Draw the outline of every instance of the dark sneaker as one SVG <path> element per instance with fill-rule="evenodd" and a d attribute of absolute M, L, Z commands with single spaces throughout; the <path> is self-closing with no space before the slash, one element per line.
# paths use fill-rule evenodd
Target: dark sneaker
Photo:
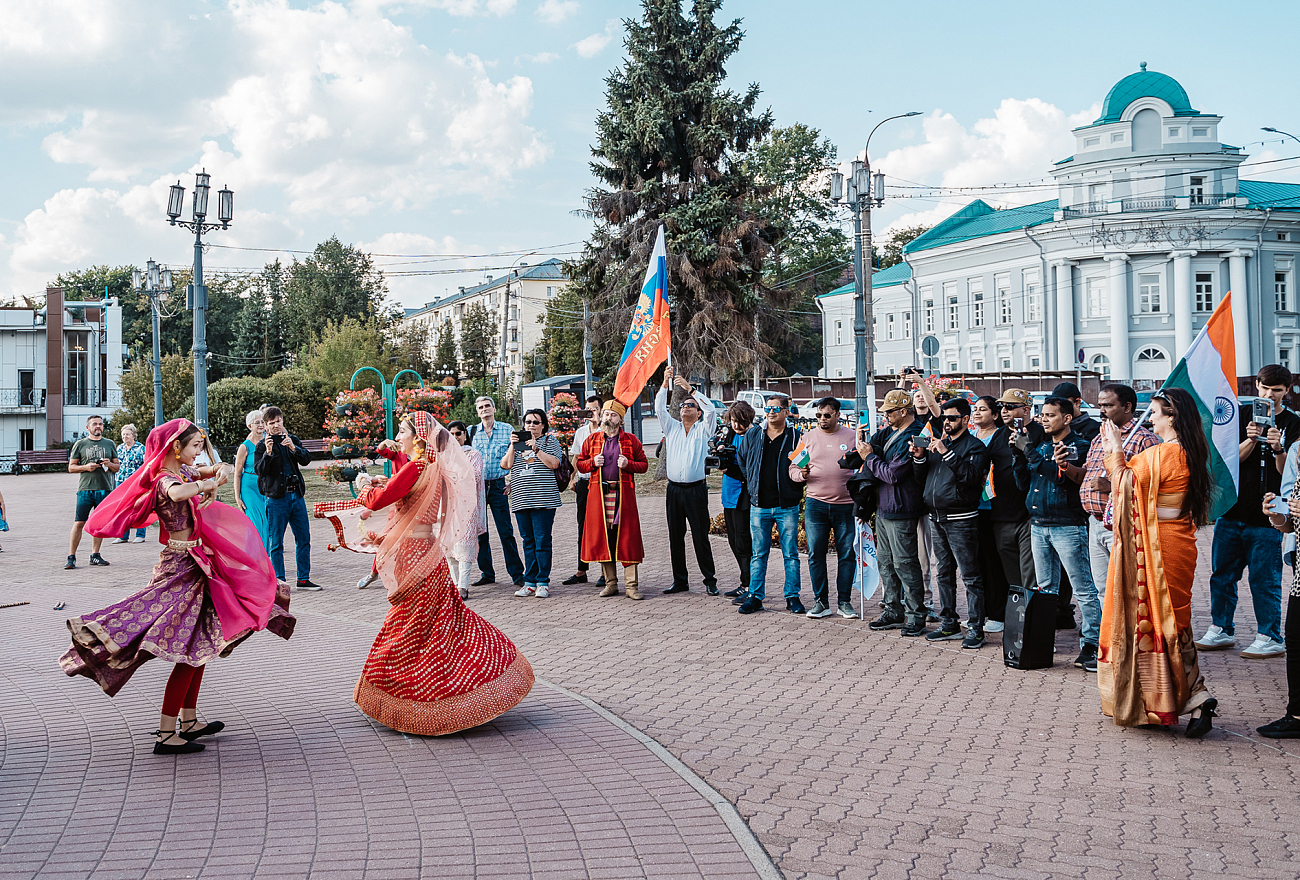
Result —
<path fill-rule="evenodd" d="M 935 631 L 930 632 L 925 636 L 926 640 L 932 642 L 961 639 L 963 638 L 963 634 L 959 626 L 954 625 L 953 628 L 942 627 Z"/>
<path fill-rule="evenodd" d="M 832 615 L 833 613 L 830 608 L 819 600 L 815 600 L 813 607 L 807 613 L 807 617 L 817 619 L 824 618 Z"/>
<path fill-rule="evenodd" d="M 65 570 L 71 570 L 76 568 L 76 559 L 75 555 L 68 555 L 66 563 L 64 567 Z"/>
<path fill-rule="evenodd" d="M 92 553 L 89 560 L 90 565 L 95 566 L 109 566 L 109 563 L 98 553 Z"/>
<path fill-rule="evenodd" d="M 838 606 L 838 613 L 840 617 L 848 619 L 858 619 L 859 615 L 857 611 L 856 612 L 850 602 L 841 602 Z"/>
<path fill-rule="evenodd" d="M 706 589 L 706 594 L 710 596 L 719 596 L 720 594 L 718 588 L 715 586 L 707 586 Z"/>
<path fill-rule="evenodd" d="M 729 598 L 735 598 L 741 596 L 746 593 L 746 589 L 743 587 L 738 587 L 738 588 L 724 592 L 723 595 Z"/>
<path fill-rule="evenodd" d="M 602 574 L 595 583 L 594 586 L 600 587 L 604 587 L 606 584 L 606 580 L 603 574 Z"/>
<path fill-rule="evenodd" d="M 296 589 L 300 591 L 322 591 L 323 587 L 310 581 L 309 579 L 301 579 L 296 582 Z"/>
<path fill-rule="evenodd" d="M 983 632 L 972 627 L 968 629 L 961 647 L 964 649 L 978 649 L 983 646 L 985 639 Z"/>
<path fill-rule="evenodd" d="M 904 625 L 900 633 L 902 637 L 917 637 L 927 634 L 927 629 L 924 622 L 917 623 Z"/>
<path fill-rule="evenodd" d="M 740 591 L 732 600 L 732 605 L 743 605 L 749 598 L 748 591 Z"/>
<path fill-rule="evenodd" d="M 1085 643 L 1082 648 L 1080 653 L 1074 662 L 1074 666 L 1094 673 L 1097 669 L 1097 661 L 1098 651 L 1097 646 L 1091 644 Z"/>
<path fill-rule="evenodd" d="M 883 631 L 887 630 L 900 629 L 904 627 L 904 621 L 889 614 L 883 614 L 878 618 L 869 624 L 869 629 L 875 631 Z"/>
<path fill-rule="evenodd" d="M 738 610 L 740 614 L 752 614 L 763 610 L 762 602 L 754 598 L 747 598 L 740 606 Z"/>
<path fill-rule="evenodd" d="M 1257 728 L 1257 732 L 1262 736 L 1277 739 L 1300 739 L 1300 719 L 1287 715 L 1278 720 Z"/>
<path fill-rule="evenodd" d="M 494 576 L 483 575 L 477 580 L 471 583 L 471 586 L 482 586 L 496 583 Z"/>
<path fill-rule="evenodd" d="M 588 582 L 588 579 L 585 573 L 580 572 L 562 581 L 562 585 L 568 585 L 583 584 Z"/>
<path fill-rule="evenodd" d="M 798 597 L 795 597 L 787 599 L 787 609 L 791 614 L 802 615 L 806 614 L 806 609 Z"/>

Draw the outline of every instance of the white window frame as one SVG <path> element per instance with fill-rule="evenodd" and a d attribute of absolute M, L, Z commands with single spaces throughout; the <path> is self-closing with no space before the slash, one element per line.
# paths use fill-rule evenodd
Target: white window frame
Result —
<path fill-rule="evenodd" d="M 1193 303 L 1193 309 L 1195 313 L 1207 314 L 1213 312 L 1215 306 L 1214 287 L 1214 272 L 1194 272 L 1193 277 L 1194 281 L 1193 290 L 1194 294 Z"/>
<path fill-rule="evenodd" d="M 1025 295 L 1026 309 L 1025 322 L 1036 322 L 1041 321 L 1041 294 L 1039 288 L 1040 278 L 1039 271 L 1035 269 L 1023 270 L 1022 277 L 1022 285 Z"/>
<path fill-rule="evenodd" d="M 948 319 L 947 330 L 952 331 L 959 330 L 959 309 L 958 298 L 955 294 L 948 297 Z"/>
<path fill-rule="evenodd" d="M 998 304 L 998 324 L 1003 325 L 1012 323 L 1012 307 L 1009 275 L 1004 273 L 995 276 L 995 294 Z"/>
<path fill-rule="evenodd" d="M 843 345 L 843 320 L 835 320 L 835 345 Z"/>
<path fill-rule="evenodd" d="M 1012 359 L 1008 357 L 1003 357 L 1005 358 L 1000 358 L 1000 369 L 1003 371 L 1010 371 L 1012 368 Z"/>
<path fill-rule="evenodd" d="M 1155 272 L 1151 273 L 1138 273 L 1138 308 L 1140 314 L 1160 314 L 1164 313 L 1163 289 L 1161 273 Z"/>
<path fill-rule="evenodd" d="M 912 332 L 912 313 L 910 310 L 903 312 L 903 338 L 907 339 L 911 338 Z"/>
<path fill-rule="evenodd" d="M 1034 370 L 1041 369 L 1041 356 L 1033 355 L 1029 357 L 1029 368 Z"/>
<path fill-rule="evenodd" d="M 1111 373 L 1111 367 L 1108 356 L 1100 354 L 1092 356 L 1090 364 L 1094 372 L 1101 374 L 1101 381 L 1103 384 L 1109 380 Z"/>
<path fill-rule="evenodd" d="M 1108 317 L 1107 277 L 1103 274 L 1084 278 L 1085 301 L 1087 308 L 1087 317 L 1092 318 Z"/>
<path fill-rule="evenodd" d="M 895 315 L 892 313 L 887 314 L 886 327 L 886 340 L 892 340 L 895 338 Z"/>
<path fill-rule="evenodd" d="M 984 327 L 984 296 L 982 279 L 969 279 L 967 284 L 972 306 L 972 327 Z"/>
<path fill-rule="evenodd" d="M 984 360 L 972 360 L 972 371 L 975 372 L 982 373 L 984 370 Z"/>
<path fill-rule="evenodd" d="M 1274 267 L 1275 312 L 1287 312 L 1294 311 L 1294 304 L 1289 297 L 1292 290 L 1291 273 L 1293 264 L 1288 261 L 1284 262 L 1275 260 Z"/>

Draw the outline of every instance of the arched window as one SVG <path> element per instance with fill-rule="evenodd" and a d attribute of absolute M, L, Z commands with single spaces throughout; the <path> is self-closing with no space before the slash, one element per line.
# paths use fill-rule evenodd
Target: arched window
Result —
<path fill-rule="evenodd" d="M 1166 361 L 1167 357 L 1163 351 L 1156 347 L 1146 347 L 1139 351 L 1137 355 L 1137 361 L 1141 362 L 1148 361 Z"/>
<path fill-rule="evenodd" d="M 1111 373 L 1110 363 L 1108 357 L 1104 355 L 1097 355 L 1092 358 L 1091 362 L 1092 370 L 1100 375 L 1102 384 L 1109 381 Z"/>
<path fill-rule="evenodd" d="M 1134 355 L 1133 378 L 1137 380 L 1162 380 L 1167 378 L 1170 368 L 1170 362 L 1167 353 L 1158 346 L 1144 346 Z"/>

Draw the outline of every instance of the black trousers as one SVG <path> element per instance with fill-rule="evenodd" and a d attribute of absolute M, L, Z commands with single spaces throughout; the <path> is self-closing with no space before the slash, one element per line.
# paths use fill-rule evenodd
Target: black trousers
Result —
<path fill-rule="evenodd" d="M 742 588 L 748 590 L 750 579 L 750 565 L 752 557 L 752 535 L 750 527 L 750 504 L 746 496 L 743 504 L 734 509 L 724 509 L 724 518 L 729 546 L 739 567 Z"/>
<path fill-rule="evenodd" d="M 709 538 L 708 492 L 706 482 L 702 480 L 688 484 L 669 482 L 665 502 L 674 587 L 689 587 L 689 581 L 686 563 L 685 537 L 687 524 L 690 526 L 696 559 L 706 588 L 716 587 L 715 568 Z"/>
<path fill-rule="evenodd" d="M 996 530 L 991 511 L 981 510 L 978 515 L 979 561 L 984 587 L 984 606 L 986 619 L 1002 622 L 1004 617 L 1008 590 L 1008 582 L 1002 556 L 999 550 Z"/>
<path fill-rule="evenodd" d="M 1300 595 L 1293 585 L 1288 600 L 1284 636 L 1287 653 L 1286 658 L 1289 698 L 1287 713 L 1293 717 L 1300 717 Z"/>
<path fill-rule="evenodd" d="M 575 488 L 577 514 L 578 572 L 587 572 L 589 568 L 589 563 L 581 559 L 581 551 L 583 536 L 588 493 L 591 481 L 587 480 L 575 480 L 574 484 Z"/>

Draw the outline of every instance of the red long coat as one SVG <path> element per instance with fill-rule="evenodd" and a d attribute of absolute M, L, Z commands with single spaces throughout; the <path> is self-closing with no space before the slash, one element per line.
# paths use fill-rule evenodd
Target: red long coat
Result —
<path fill-rule="evenodd" d="M 634 475 L 648 471 L 648 462 L 641 442 L 632 434 L 620 431 L 619 438 L 620 453 L 628 459 L 628 466 L 620 472 L 619 522 L 617 526 L 616 556 L 611 556 L 605 520 L 601 467 L 594 464 L 593 457 L 601 453 L 607 438 L 603 431 L 596 431 L 587 438 L 576 460 L 576 470 L 593 475 L 588 481 L 588 492 L 580 557 L 585 562 L 601 562 L 614 561 L 626 564 L 643 562 L 644 553 L 635 492 Z"/>

